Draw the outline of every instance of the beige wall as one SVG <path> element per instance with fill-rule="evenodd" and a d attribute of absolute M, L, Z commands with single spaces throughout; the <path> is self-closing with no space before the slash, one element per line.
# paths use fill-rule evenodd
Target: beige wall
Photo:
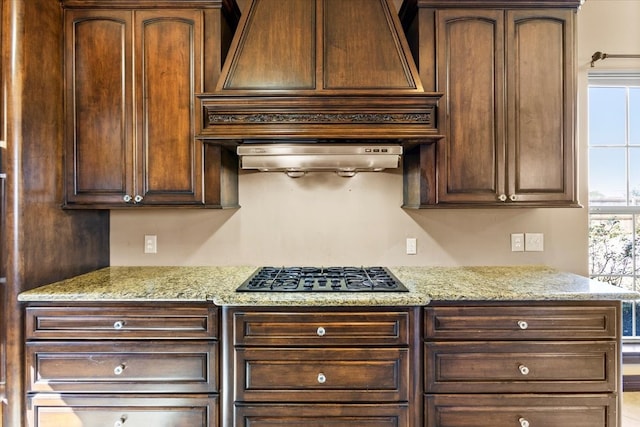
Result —
<path fill-rule="evenodd" d="M 111 265 L 391 265 L 490 265 L 545 264 L 581 274 L 587 274 L 587 209 L 532 209 L 404 210 L 400 208 L 402 201 L 402 175 L 400 170 L 380 173 L 363 173 L 349 179 L 329 174 L 312 174 L 300 179 L 291 179 L 280 173 L 242 172 L 239 179 L 241 209 L 232 211 L 170 210 L 111 211 Z M 579 13 L 579 48 L 578 55 L 580 98 L 579 120 L 580 160 L 580 199 L 584 204 L 586 192 L 586 156 L 584 132 L 586 74 L 591 54 L 596 50 L 622 53 L 640 39 L 636 23 L 640 15 L 640 3 L 636 0 L 588 0 Z M 545 252 L 510 252 L 510 232 L 539 232 L 545 235 Z M 158 238 L 158 254 L 143 254 L 143 238 L 144 234 L 156 234 Z M 405 240 L 408 236 L 418 239 L 418 255 L 405 255 Z"/>

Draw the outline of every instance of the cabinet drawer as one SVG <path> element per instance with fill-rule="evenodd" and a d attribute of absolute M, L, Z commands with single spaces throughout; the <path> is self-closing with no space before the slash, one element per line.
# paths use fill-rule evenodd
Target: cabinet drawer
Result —
<path fill-rule="evenodd" d="M 30 342 L 26 344 L 26 362 L 29 391 L 43 392 L 48 391 L 102 392 L 106 391 L 123 392 L 211 392 L 218 390 L 217 369 L 217 342 L 190 343 L 165 341 L 159 342 L 132 342 L 116 341 L 114 342 L 64 342 L 60 343 Z"/>
<path fill-rule="evenodd" d="M 237 404 L 235 426 L 270 427 L 282 426 L 287 427 L 326 427 L 330 426 L 343 427 L 408 427 L 408 404 L 360 404 L 356 405 L 342 404 L 315 404 L 311 406 L 306 404 L 251 405 Z"/>
<path fill-rule="evenodd" d="M 426 339 L 507 340 L 522 340 L 545 339 L 557 340 L 564 339 L 572 340 L 581 339 L 616 339 L 619 306 L 615 303 L 611 305 L 598 306 L 550 307 L 476 306 L 454 307 L 430 307 L 425 309 L 424 328 Z"/>
<path fill-rule="evenodd" d="M 407 349 L 380 348 L 366 349 L 312 349 L 298 348 L 276 349 L 246 349 L 236 349 L 236 401 L 286 401 L 291 402 L 314 401 L 377 401 L 384 402 L 408 400 L 409 357 Z"/>
<path fill-rule="evenodd" d="M 530 395 L 519 396 L 515 395 L 427 395 L 425 399 L 425 418 L 427 427 L 522 427 L 522 425 L 552 427 L 566 427 L 570 426 L 591 427 L 613 427 L 617 425 L 617 407 L 615 399 L 612 395 Z"/>
<path fill-rule="evenodd" d="M 305 312 L 251 312 L 233 311 L 234 345 L 277 345 L 284 346 L 317 345 L 409 345 L 409 329 L 414 312 L 405 311 L 337 313 L 313 311 Z"/>
<path fill-rule="evenodd" d="M 539 392 L 612 392 L 617 390 L 617 375 L 616 368 L 617 346 L 615 342 L 574 342 L 570 343 L 542 342 L 470 342 L 466 343 L 425 343 L 425 382 L 426 392 L 439 393 Z"/>
<path fill-rule="evenodd" d="M 217 396 L 204 397 L 191 395 L 159 397 L 138 396 L 130 397 L 96 397 L 77 395 L 54 396 L 46 395 L 28 396 L 27 403 L 27 427 L 60 427 L 113 426 L 120 425 L 128 427 L 175 427 L 179 426 L 192 427 L 208 427 L 218 425 L 217 416 L 218 400 Z"/>
<path fill-rule="evenodd" d="M 124 307 L 120 305 L 116 308 L 92 307 L 43 307 L 31 306 L 26 308 L 26 339 L 153 339 L 211 339 L 217 337 L 217 309 L 213 307 L 149 307 Z"/>

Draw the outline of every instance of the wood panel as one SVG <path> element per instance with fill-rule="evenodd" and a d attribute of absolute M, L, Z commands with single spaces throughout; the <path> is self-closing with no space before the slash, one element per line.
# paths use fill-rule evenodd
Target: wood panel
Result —
<path fill-rule="evenodd" d="M 236 406 L 239 425 L 257 427 L 298 427 L 303 425 L 307 427 L 397 427 L 409 425 L 408 404 L 371 404 L 353 405 L 345 404 L 315 405 L 311 406 L 307 404 L 302 405 L 288 404 L 275 406 L 271 405 L 256 405 L 240 404 Z"/>
<path fill-rule="evenodd" d="M 472 425 L 476 427 L 517 426 L 528 425 L 533 426 L 556 427 L 578 426 L 583 427 L 610 427 L 617 425 L 618 410 L 615 399 L 612 395 L 601 394 L 589 395 L 528 395 L 524 396 L 510 395 L 470 395 L 427 395 L 425 401 L 425 411 L 426 427 L 464 427 Z"/>
<path fill-rule="evenodd" d="M 406 63 L 398 58 L 398 46 L 400 42 L 398 35 L 393 32 L 382 30 L 389 27 L 388 21 L 399 18 L 390 15 L 388 8 L 384 7 L 385 0 L 324 0 L 323 5 L 324 26 L 323 30 L 324 62 L 324 88 L 329 90 L 340 89 L 394 88 L 401 89 L 416 88 L 419 83 L 414 81 Z M 381 29 L 373 33 L 372 28 Z"/>
<path fill-rule="evenodd" d="M 131 13 L 126 11 L 67 11 L 65 16 L 67 32 L 65 41 L 66 75 L 66 108 L 68 115 L 66 126 L 66 149 L 67 202 L 80 203 L 86 200 L 97 202 L 122 202 L 123 197 L 134 192 L 134 181 L 130 178 L 133 165 L 133 130 L 132 126 L 133 112 L 131 105 L 132 82 L 130 70 L 131 54 Z"/>
<path fill-rule="evenodd" d="M 617 302 L 606 306 L 600 305 L 587 309 L 583 306 L 531 306 L 525 307 L 495 306 L 429 307 L 425 309 L 424 335 L 425 339 L 438 340 L 556 340 L 564 339 L 571 340 L 615 339 L 618 334 L 618 319 L 620 315 Z"/>
<path fill-rule="evenodd" d="M 63 18 L 60 3 L 43 0 L 27 1 L 3 1 L 3 58 L 13 58 L 3 62 L 3 82 L 7 148 L 3 159 L 7 175 L 6 233 L 2 240 L 5 251 L 7 301 L 17 301 L 17 295 L 22 291 L 80 274 L 109 265 L 109 218 L 107 213 L 91 211 L 70 214 L 59 209 L 64 195 L 63 184 L 64 180 L 62 164 L 64 139 L 63 64 Z M 24 412 L 23 306 L 14 303 L 7 305 L 3 311 L 3 334 L 7 337 L 6 354 L 6 404 L 3 415 L 6 426 L 21 426 Z"/>
<path fill-rule="evenodd" d="M 202 186 L 203 156 L 201 142 L 195 142 L 195 118 L 194 103 L 195 93 L 202 91 L 201 77 L 203 12 L 195 10 L 164 11 L 139 11 L 135 13 L 136 44 L 135 53 L 137 128 L 137 194 L 142 195 L 145 204 L 162 203 L 203 203 Z"/>
<path fill-rule="evenodd" d="M 317 23 L 315 1 L 305 0 L 256 0 L 254 7 L 250 8 L 243 27 L 237 30 L 248 29 L 237 42 L 240 53 L 231 65 L 232 71 L 223 83 L 225 89 L 263 89 L 292 90 L 316 88 L 316 64 L 314 60 L 316 49 L 316 35 L 315 30 Z M 278 25 L 252 25 L 258 16 L 260 23 L 278 23 Z"/>
<path fill-rule="evenodd" d="M 409 349 L 384 348 L 368 349 L 345 349 L 325 348 L 319 349 L 297 348 L 235 348 L 235 355 L 237 367 L 234 400 L 240 401 L 321 402 L 337 402 L 376 401 L 380 402 L 407 401 L 409 397 Z"/>
<path fill-rule="evenodd" d="M 165 341 L 161 342 L 116 342 L 96 341 L 80 342 L 68 341 L 66 342 L 30 342 L 26 344 L 26 366 L 31 367 L 28 371 L 28 387 L 31 392 L 112 392 L 212 393 L 218 390 L 217 374 L 218 370 L 217 345 L 213 342 L 190 343 Z"/>
<path fill-rule="evenodd" d="M 211 306 L 201 307 L 163 307 L 161 311 L 154 307 L 132 306 L 104 307 L 46 305 L 42 306 L 30 305 L 25 312 L 26 340 L 77 339 L 113 339 L 120 340 L 143 339 L 217 339 L 218 329 L 217 309 Z"/>
<path fill-rule="evenodd" d="M 137 427 L 158 426 L 185 427 L 214 427 L 218 425 L 217 421 L 218 397 L 214 396 L 206 397 L 191 395 L 180 396 L 170 395 L 151 397 L 137 395 L 109 398 L 93 395 L 69 395 L 62 397 L 43 394 L 37 394 L 28 397 L 28 405 L 34 409 L 30 411 L 26 426 L 31 427 L 78 427 L 107 425 L 112 426 L 120 425 Z"/>
<path fill-rule="evenodd" d="M 351 346 L 355 343 L 362 345 L 409 345 L 409 326 L 412 322 L 412 316 L 406 312 L 337 313 L 315 312 L 292 312 L 287 313 L 277 312 L 233 312 L 234 334 L 234 345 L 270 345 L 287 346 L 310 345 L 333 346 Z"/>
<path fill-rule="evenodd" d="M 440 117 L 446 124 L 446 139 L 439 153 L 439 202 L 493 203 L 504 190 L 505 145 L 504 124 L 504 23 L 503 12 L 499 10 L 445 10 L 437 12 L 438 63 L 439 85 L 446 85 L 441 90 L 447 93 L 445 100 L 445 108 L 441 110 Z"/>
<path fill-rule="evenodd" d="M 550 11 L 507 11 L 507 42 L 508 84 L 507 89 L 508 109 L 509 171 L 508 193 L 516 196 L 516 201 L 523 202 L 545 201 L 550 202 L 573 202 L 575 198 L 575 161 L 574 144 L 575 120 L 574 11 Z"/>

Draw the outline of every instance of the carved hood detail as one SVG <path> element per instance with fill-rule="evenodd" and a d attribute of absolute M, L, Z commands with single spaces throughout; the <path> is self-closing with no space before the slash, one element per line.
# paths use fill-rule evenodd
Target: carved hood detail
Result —
<path fill-rule="evenodd" d="M 251 140 L 329 140 L 335 142 L 378 140 L 405 142 L 432 140 L 440 137 L 436 122 L 436 107 L 441 94 L 424 91 L 392 0 L 253 0 L 243 14 L 235 34 L 215 92 L 200 95 L 203 112 L 200 137 L 215 142 Z"/>

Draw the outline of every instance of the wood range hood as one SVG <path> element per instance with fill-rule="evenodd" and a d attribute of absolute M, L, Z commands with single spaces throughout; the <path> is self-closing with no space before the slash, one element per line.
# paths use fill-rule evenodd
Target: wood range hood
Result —
<path fill-rule="evenodd" d="M 244 11 L 234 37 L 215 91 L 198 95 L 202 108 L 202 126 L 198 137 L 211 143 L 236 144 L 249 141 L 271 143 L 329 142 L 334 144 L 351 143 L 385 143 L 400 144 L 430 142 L 440 138 L 436 121 L 436 108 L 441 94 L 424 91 L 404 33 L 392 0 L 253 0 Z"/>

